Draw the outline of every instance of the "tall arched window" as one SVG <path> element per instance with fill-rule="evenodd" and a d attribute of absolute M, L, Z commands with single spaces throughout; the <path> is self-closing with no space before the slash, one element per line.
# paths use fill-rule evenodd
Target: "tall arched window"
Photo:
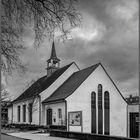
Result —
<path fill-rule="evenodd" d="M 91 133 L 96 133 L 96 94 L 97 93 L 93 92 L 91 94 Z"/>
<path fill-rule="evenodd" d="M 109 93 L 110 92 L 106 91 L 104 93 L 104 134 L 109 135 L 110 129 L 110 104 Z"/>
<path fill-rule="evenodd" d="M 103 113 L 102 108 L 102 86 L 100 83 L 98 86 L 98 134 L 102 134 L 103 132 L 103 114 L 102 111 Z"/>

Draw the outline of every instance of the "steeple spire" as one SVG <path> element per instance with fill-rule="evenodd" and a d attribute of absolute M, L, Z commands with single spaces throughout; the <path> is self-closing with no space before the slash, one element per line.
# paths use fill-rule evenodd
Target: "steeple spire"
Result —
<path fill-rule="evenodd" d="M 61 60 L 57 58 L 55 47 L 54 41 L 53 40 L 52 48 L 51 57 L 49 58 L 55 60 L 59 61 Z"/>
<path fill-rule="evenodd" d="M 52 47 L 51 56 L 50 57 L 47 61 L 47 69 L 46 67 L 47 71 L 48 76 L 49 76 L 55 71 L 58 69 L 59 69 L 60 65 L 59 61 L 60 63 L 60 59 L 58 59 L 56 54 L 55 45 L 53 41 Z"/>

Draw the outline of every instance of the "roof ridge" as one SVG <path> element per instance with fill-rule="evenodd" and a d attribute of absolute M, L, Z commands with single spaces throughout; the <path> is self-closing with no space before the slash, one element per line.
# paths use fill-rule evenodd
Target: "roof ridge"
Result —
<path fill-rule="evenodd" d="M 98 63 L 93 65 L 92 65 L 88 67 L 87 67 L 73 73 L 77 73 L 88 69 L 96 66 L 97 67 L 102 63 Z"/>
<path fill-rule="evenodd" d="M 110 76 L 102 64 L 101 65 L 101 66 L 106 74 L 107 74 L 108 77 L 111 81 L 119 93 L 122 97 L 126 103 L 127 103 L 126 99 L 124 97 L 121 92 L 118 88 L 115 83 Z"/>

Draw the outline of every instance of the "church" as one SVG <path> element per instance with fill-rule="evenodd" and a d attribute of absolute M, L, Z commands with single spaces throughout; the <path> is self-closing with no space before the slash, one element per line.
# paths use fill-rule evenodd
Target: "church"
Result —
<path fill-rule="evenodd" d="M 128 136 L 127 123 L 127 103 L 123 96 L 101 63 L 95 64 L 83 69 L 79 69 L 78 65 L 74 62 L 71 63 L 63 67 L 60 66 L 60 60 L 57 56 L 54 43 L 53 41 L 51 55 L 47 62 L 47 75 L 40 78 L 35 82 L 18 97 L 14 100 L 12 105 L 8 109 L 8 114 L 9 120 L 13 123 L 28 123 L 48 126 L 53 125 L 66 126 L 68 131 L 91 133 L 119 136 Z"/>

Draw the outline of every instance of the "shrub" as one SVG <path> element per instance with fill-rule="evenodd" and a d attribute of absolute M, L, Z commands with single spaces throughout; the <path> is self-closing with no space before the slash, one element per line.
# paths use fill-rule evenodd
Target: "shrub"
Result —
<path fill-rule="evenodd" d="M 50 127 L 48 128 L 52 129 L 65 130 L 67 130 L 67 127 L 63 125 L 50 125 Z"/>

